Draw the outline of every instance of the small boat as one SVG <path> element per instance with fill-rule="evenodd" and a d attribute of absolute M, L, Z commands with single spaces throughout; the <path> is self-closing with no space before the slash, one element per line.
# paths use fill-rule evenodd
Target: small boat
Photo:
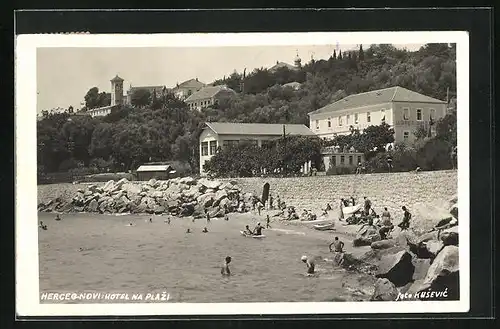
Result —
<path fill-rule="evenodd" d="M 243 231 L 240 231 L 240 233 L 242 236 L 255 238 L 258 239 L 265 238 L 265 235 L 252 235 L 248 234 Z"/>
<path fill-rule="evenodd" d="M 359 204 L 354 206 L 343 207 L 342 211 L 343 211 L 344 216 L 348 217 L 348 216 L 361 210 L 362 210 L 362 206 L 363 205 Z"/>
<path fill-rule="evenodd" d="M 325 224 L 313 225 L 314 229 L 322 231 L 329 230 L 334 230 L 334 223 L 328 223 L 330 224 Z"/>

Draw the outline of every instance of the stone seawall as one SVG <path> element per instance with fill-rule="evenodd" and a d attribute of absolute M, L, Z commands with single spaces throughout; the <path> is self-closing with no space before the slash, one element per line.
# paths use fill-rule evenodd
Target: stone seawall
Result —
<path fill-rule="evenodd" d="M 444 218 L 449 216 L 449 200 L 457 194 L 457 171 L 416 172 L 351 175 L 343 175 L 321 176 L 290 178 L 240 178 L 234 179 L 244 192 L 252 192 L 258 196 L 262 194 L 263 186 L 267 181 L 270 185 L 270 192 L 274 197 L 278 196 L 289 205 L 295 206 L 299 213 L 305 208 L 310 209 L 318 213 L 329 202 L 334 210 L 339 208 L 340 198 L 353 197 L 360 203 L 365 195 L 371 200 L 376 212 L 380 213 L 383 207 L 387 207 L 397 222 L 402 216 L 401 206 L 406 205 L 413 215 L 413 222 L 425 229 L 438 218 Z"/>

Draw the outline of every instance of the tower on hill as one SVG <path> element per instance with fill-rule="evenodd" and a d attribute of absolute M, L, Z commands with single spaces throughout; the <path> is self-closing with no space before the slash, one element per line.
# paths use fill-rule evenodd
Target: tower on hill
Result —
<path fill-rule="evenodd" d="M 301 58 L 299 56 L 298 51 L 297 49 L 296 57 L 294 61 L 295 66 L 300 69 L 301 67 Z"/>
<path fill-rule="evenodd" d="M 111 81 L 111 104 L 112 106 L 119 105 L 123 104 L 123 85 L 124 79 L 120 78 L 117 74 Z"/>

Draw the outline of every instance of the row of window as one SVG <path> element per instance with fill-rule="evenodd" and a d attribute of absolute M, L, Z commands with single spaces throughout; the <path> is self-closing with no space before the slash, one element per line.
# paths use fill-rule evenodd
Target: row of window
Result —
<path fill-rule="evenodd" d="M 208 142 L 202 142 L 201 145 L 201 155 L 204 156 L 208 156 L 210 150 L 210 155 L 214 155 L 216 153 L 217 149 L 217 141 L 212 141 Z"/>
<path fill-rule="evenodd" d="M 359 124 L 359 118 L 358 113 L 354 113 L 354 122 L 351 122 L 351 115 L 346 115 L 346 125 L 355 124 Z M 423 121 L 423 108 L 416 108 L 416 121 Z M 403 108 L 403 120 L 406 121 L 410 120 L 410 108 Z M 435 109 L 430 107 L 429 112 L 429 120 L 435 119 Z M 337 117 L 337 126 L 343 126 L 343 117 Z M 371 113 L 367 111 L 366 116 L 366 122 L 371 124 Z M 327 118 L 327 127 L 331 129 L 332 125 L 331 118 Z M 382 117 L 381 121 L 385 121 L 385 109 L 382 109 L 381 112 Z M 316 120 L 316 130 L 319 130 L 320 128 L 319 120 Z"/>
<path fill-rule="evenodd" d="M 330 165 L 332 166 L 336 166 L 337 162 L 336 161 L 337 156 L 331 156 L 330 159 Z M 352 156 L 348 156 L 348 164 L 350 165 L 354 165 L 354 156 L 350 155 Z M 344 165 L 345 163 L 345 156 L 341 155 L 340 158 L 340 165 Z M 357 156 L 357 162 L 358 164 L 361 163 L 362 158 L 360 157 L 362 156 Z"/>

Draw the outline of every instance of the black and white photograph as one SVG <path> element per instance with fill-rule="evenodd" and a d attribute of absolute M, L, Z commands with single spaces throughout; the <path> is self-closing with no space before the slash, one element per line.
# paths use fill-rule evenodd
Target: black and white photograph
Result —
<path fill-rule="evenodd" d="M 27 315 L 228 314 L 466 312 L 469 306 L 468 34 L 461 32 L 426 32 L 308 33 L 265 33 L 158 35 L 28 35 L 17 38 L 16 140 L 18 153 L 17 184 L 22 184 L 23 203 L 17 203 L 16 217 L 18 313 Z"/>

